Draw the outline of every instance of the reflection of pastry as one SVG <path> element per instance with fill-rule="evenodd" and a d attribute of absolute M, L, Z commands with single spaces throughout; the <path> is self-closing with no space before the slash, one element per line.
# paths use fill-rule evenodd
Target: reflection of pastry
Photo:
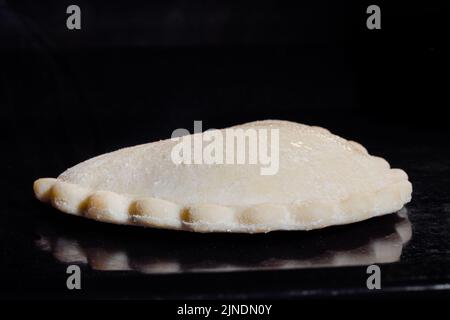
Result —
<path fill-rule="evenodd" d="M 89 265 L 92 269 L 106 271 L 125 271 L 130 270 L 153 274 L 193 272 L 224 272 L 254 270 L 293 269 L 365 265 L 394 262 L 399 260 L 404 246 L 411 238 L 411 226 L 405 210 L 404 208 L 398 213 L 342 227 L 328 228 L 318 232 L 298 233 L 288 233 L 278 232 L 267 235 L 236 235 L 223 234 L 207 235 L 188 233 L 179 233 L 156 230 L 138 230 L 122 227 L 120 241 L 117 241 L 117 226 L 99 226 L 86 221 L 73 221 L 56 216 L 52 219 L 41 221 L 38 231 L 40 238 L 36 243 L 42 250 L 50 252 L 58 261 L 69 264 L 80 263 Z"/>
<path fill-rule="evenodd" d="M 34 185 L 36 198 L 50 203 L 61 211 L 106 222 L 205 232 L 219 231 L 238 232 L 265 232 L 275 230 L 310 230 L 338 224 L 346 224 L 397 211 L 410 200 L 412 188 L 405 172 L 399 169 L 391 169 L 384 159 L 369 155 L 364 147 L 354 142 L 343 139 L 322 128 L 308 126 L 291 122 L 270 120 L 248 123 L 234 128 L 249 130 L 268 130 L 279 129 L 279 169 L 274 175 L 262 175 L 258 164 L 176 164 L 172 161 L 171 152 L 178 141 L 166 140 L 123 149 L 88 160 L 67 170 L 56 179 L 38 179 Z M 273 147 L 273 141 L 270 141 L 269 149 Z"/>

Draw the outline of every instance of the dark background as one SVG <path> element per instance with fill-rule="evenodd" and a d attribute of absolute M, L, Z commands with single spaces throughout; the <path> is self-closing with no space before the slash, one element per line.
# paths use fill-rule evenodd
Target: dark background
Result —
<path fill-rule="evenodd" d="M 193 130 L 193 120 L 203 120 L 204 129 L 222 127 L 259 119 L 276 118 L 323 126 L 340 135 L 363 143 L 371 153 L 385 157 L 394 166 L 407 170 L 415 189 L 409 212 L 414 230 L 422 236 L 413 238 L 402 271 L 396 271 L 404 278 L 395 286 L 424 284 L 428 288 L 436 284 L 448 284 L 449 248 L 447 231 L 449 224 L 450 201 L 448 195 L 449 169 L 448 132 L 448 38 L 446 12 L 443 2 L 379 1 L 297 1 L 293 4 L 271 1 L 62 1 L 0 0 L 0 102 L 2 125 L 4 176 L 1 182 L 7 204 L 1 217 L 2 268 L 10 275 L 2 291 L 20 297 L 25 291 L 33 298 L 45 282 L 50 296 L 60 295 L 58 282 L 65 274 L 43 280 L 43 274 L 64 268 L 33 249 L 34 223 L 56 213 L 33 200 L 31 184 L 38 177 L 55 177 L 68 167 L 93 156 L 122 147 L 169 137 L 174 129 L 182 127 Z M 70 4 L 80 5 L 82 14 L 82 30 L 69 32 L 66 27 L 66 7 Z M 366 9 L 371 3 L 381 6 L 381 30 L 368 30 Z M 317 279 L 308 285 L 313 288 L 326 273 L 330 279 L 344 272 L 328 273 L 322 270 L 296 274 L 302 279 Z M 279 290 L 280 297 L 294 289 L 289 286 L 289 276 L 272 273 L 269 277 L 286 280 L 286 288 Z M 111 276 L 92 273 L 91 277 L 104 285 Z M 259 292 L 254 279 L 248 282 L 248 292 Z M 352 280 L 330 285 L 349 289 Z M 220 277 L 232 293 L 234 282 Z M 133 283 L 119 275 L 115 281 Z M 18 279 L 18 274 L 29 274 L 28 278 Z M 425 267 L 434 264 L 435 268 L 424 272 Z M 294 291 L 302 296 L 301 286 Z M 215 291 L 206 285 L 205 292 Z"/>
<path fill-rule="evenodd" d="M 443 2 L 429 1 L 425 3 L 407 1 L 377 2 L 382 9 L 382 30 L 367 30 L 366 25 L 368 1 L 299 1 L 294 4 L 271 1 L 243 1 L 235 4 L 226 1 L 77 1 L 82 11 L 82 30 L 70 32 L 66 27 L 66 9 L 70 1 L 18 1 L 4 1 L 0 13 L 1 81 L 0 102 L 8 144 L 18 147 L 25 146 L 30 163 L 39 154 L 39 164 L 26 167 L 31 177 L 54 176 L 69 166 L 92 156 L 121 147 L 168 137 L 174 129 L 181 127 L 192 129 L 194 120 L 203 120 L 204 129 L 218 128 L 258 119 L 277 118 L 324 126 L 335 133 L 364 143 L 367 135 L 379 136 L 387 128 L 420 132 L 431 134 L 442 143 L 446 143 L 448 97 L 446 93 L 448 73 L 446 69 L 448 35 Z M 61 151 L 51 168 L 46 168 L 44 158 L 56 147 Z M 417 134 L 416 139 L 430 140 L 428 136 Z"/>

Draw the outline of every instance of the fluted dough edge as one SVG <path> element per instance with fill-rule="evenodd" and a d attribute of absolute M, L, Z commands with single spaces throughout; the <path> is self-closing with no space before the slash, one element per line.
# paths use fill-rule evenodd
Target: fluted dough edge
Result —
<path fill-rule="evenodd" d="M 266 203 L 243 207 L 234 207 L 217 204 L 202 204 L 190 206 L 182 206 L 167 200 L 148 197 L 140 197 L 108 191 L 94 190 L 53 178 L 41 178 L 34 182 L 35 197 L 44 202 L 51 203 L 53 207 L 63 212 L 104 222 L 200 232 L 219 232 L 258 233 L 279 230 L 309 230 L 322 228 L 333 225 L 347 224 L 398 211 L 403 205 L 411 200 L 412 186 L 408 180 L 406 174 L 401 174 L 402 178 L 383 188 L 369 194 L 354 194 L 344 199 L 332 202 L 318 201 L 305 202 L 292 204 L 278 204 Z M 394 169 L 397 175 L 404 172 L 399 169 Z"/>

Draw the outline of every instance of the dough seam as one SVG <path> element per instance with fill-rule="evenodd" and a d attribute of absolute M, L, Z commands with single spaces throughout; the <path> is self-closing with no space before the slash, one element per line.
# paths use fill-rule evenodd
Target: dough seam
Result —
<path fill-rule="evenodd" d="M 408 180 L 401 180 L 390 184 L 372 193 L 362 194 L 352 194 L 348 198 L 335 201 L 321 201 L 305 202 L 285 205 L 281 204 L 260 204 L 244 207 L 236 207 L 213 204 L 205 204 L 187 207 L 166 200 L 148 197 L 140 197 L 121 194 L 109 191 L 94 190 L 53 178 L 44 178 L 34 181 L 34 191 L 37 198 L 42 201 L 51 203 L 55 208 L 67 213 L 93 219 L 104 222 L 200 232 L 216 232 L 257 233 L 278 230 L 309 230 L 334 225 L 345 224 L 364 220 L 370 217 L 383 215 L 400 210 L 405 202 L 409 202 L 411 198 L 412 186 Z M 334 213 L 332 219 L 322 219 L 329 214 L 330 207 Z M 387 197 L 391 201 L 384 201 Z"/>

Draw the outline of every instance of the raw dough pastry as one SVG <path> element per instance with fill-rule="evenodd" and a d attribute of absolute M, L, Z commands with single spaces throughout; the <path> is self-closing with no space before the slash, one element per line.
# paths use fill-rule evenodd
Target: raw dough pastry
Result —
<path fill-rule="evenodd" d="M 39 200 L 50 203 L 56 208 L 64 212 L 106 222 L 202 232 L 266 232 L 276 230 L 310 230 L 334 225 L 351 223 L 400 210 L 411 198 L 412 187 L 405 172 L 399 169 L 392 169 L 384 159 L 369 155 L 364 147 L 353 141 L 349 141 L 332 134 L 326 129 L 285 121 L 268 120 L 248 123 L 235 127 L 245 129 L 279 129 L 279 171 L 273 175 L 260 175 L 260 165 L 250 164 L 231 165 L 183 164 L 176 165 L 171 158 L 172 149 L 177 142 L 170 139 L 119 150 L 96 157 L 81 163 L 63 172 L 57 179 L 49 178 L 38 179 L 34 184 L 35 195 Z"/>

